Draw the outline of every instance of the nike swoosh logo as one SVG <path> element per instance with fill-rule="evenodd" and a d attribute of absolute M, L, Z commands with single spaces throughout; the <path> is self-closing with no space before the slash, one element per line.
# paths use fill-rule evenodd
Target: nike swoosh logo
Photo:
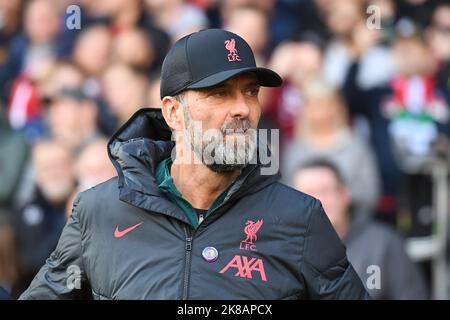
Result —
<path fill-rule="evenodd" d="M 120 238 L 122 237 L 142 224 L 144 223 L 142 222 L 141 222 L 137 224 L 121 231 L 120 232 L 117 225 L 114 233 L 114 237 L 116 238 Z"/>

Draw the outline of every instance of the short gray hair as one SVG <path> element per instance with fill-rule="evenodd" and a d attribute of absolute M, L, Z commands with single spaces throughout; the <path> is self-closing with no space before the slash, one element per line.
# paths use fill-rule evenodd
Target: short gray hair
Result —
<path fill-rule="evenodd" d="M 179 93 L 173 96 L 174 99 L 178 101 L 178 102 L 182 104 L 183 107 L 187 107 L 187 101 L 185 92 L 180 92 L 182 93 Z"/>

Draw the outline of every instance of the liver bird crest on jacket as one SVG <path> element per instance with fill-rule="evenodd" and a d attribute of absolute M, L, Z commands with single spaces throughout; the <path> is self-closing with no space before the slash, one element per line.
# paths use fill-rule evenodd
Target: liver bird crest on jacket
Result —
<path fill-rule="evenodd" d="M 245 232 L 247 236 L 244 242 L 252 243 L 253 244 L 257 239 L 257 233 L 258 231 L 261 227 L 263 223 L 263 221 L 262 219 L 255 222 L 250 220 L 249 219 L 246 223 L 246 227 L 244 228 L 244 232 Z"/>

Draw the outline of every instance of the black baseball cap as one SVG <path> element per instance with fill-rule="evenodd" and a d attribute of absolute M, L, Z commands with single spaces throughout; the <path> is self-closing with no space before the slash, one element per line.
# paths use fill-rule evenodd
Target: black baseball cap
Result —
<path fill-rule="evenodd" d="M 162 67 L 160 90 L 161 99 L 166 96 L 173 96 L 181 92 L 186 89 L 196 89 L 212 87 L 233 77 L 246 72 L 253 72 L 257 77 L 261 86 L 276 87 L 282 85 L 282 78 L 275 72 L 266 68 L 257 67 L 253 53 L 250 47 L 246 41 L 236 34 L 231 32 L 220 29 L 206 29 L 187 35 L 176 42 L 165 57 Z"/>

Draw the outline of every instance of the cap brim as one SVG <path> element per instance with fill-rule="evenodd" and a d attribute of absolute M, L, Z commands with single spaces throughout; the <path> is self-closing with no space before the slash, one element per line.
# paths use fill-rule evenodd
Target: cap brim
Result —
<path fill-rule="evenodd" d="M 195 89 L 206 88 L 214 86 L 226 81 L 231 78 L 244 73 L 249 72 L 254 73 L 257 77 L 260 85 L 267 87 L 276 87 L 280 86 L 283 82 L 282 78 L 275 72 L 271 70 L 266 68 L 256 67 L 246 67 L 248 68 L 243 68 L 224 71 L 217 73 L 202 79 L 186 87 L 186 89 Z"/>

